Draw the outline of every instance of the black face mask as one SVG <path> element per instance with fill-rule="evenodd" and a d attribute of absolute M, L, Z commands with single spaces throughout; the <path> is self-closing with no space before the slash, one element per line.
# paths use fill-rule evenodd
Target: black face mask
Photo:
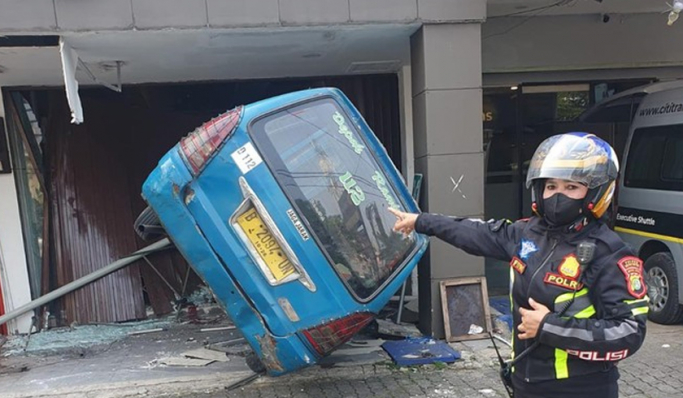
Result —
<path fill-rule="evenodd" d="M 576 220 L 582 213 L 583 199 L 573 199 L 561 193 L 557 193 L 547 199 L 543 199 L 543 208 L 545 219 L 550 226 L 560 226 L 567 225 Z"/>

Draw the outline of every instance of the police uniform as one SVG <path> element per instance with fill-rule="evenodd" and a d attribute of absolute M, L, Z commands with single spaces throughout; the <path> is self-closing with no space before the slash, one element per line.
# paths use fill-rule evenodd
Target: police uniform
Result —
<path fill-rule="evenodd" d="M 552 228 L 540 216 L 513 223 L 504 220 L 488 222 L 424 213 L 418 216 L 415 225 L 416 232 L 437 237 L 471 254 L 490 257 L 510 262 L 510 274 L 512 313 L 515 327 L 521 323 L 520 307 L 529 308 L 529 297 L 548 307 L 551 312 L 543 320 L 536 337 L 541 343 L 513 367 L 513 383 L 516 396 L 529 397 L 591 396 L 600 397 L 616 396 L 617 362 L 633 354 L 644 341 L 648 307 L 644 280 L 642 274 L 642 263 L 614 232 L 601 222 L 594 220 L 568 232 L 566 228 Z M 596 248 L 592 260 L 583 268 L 576 257 L 576 246 L 583 241 L 593 242 Z M 516 329 L 513 333 L 514 355 L 518 355 L 533 343 L 534 339 L 518 340 Z M 561 316 L 557 316 L 567 303 L 572 303 Z"/>
<path fill-rule="evenodd" d="M 517 328 L 513 332 L 513 365 L 511 379 L 516 398 L 573 397 L 618 398 L 618 375 L 616 364 L 636 352 L 644 341 L 648 308 L 642 263 L 618 236 L 602 222 L 612 200 L 619 168 L 617 155 L 609 144 L 591 133 L 568 133 L 549 137 L 540 144 L 529 163 L 526 186 L 530 188 L 534 218 L 513 223 L 504 220 L 488 222 L 425 213 L 412 217 L 394 211 L 398 218 L 395 229 L 408 234 L 412 230 L 439 238 L 471 254 L 490 257 L 510 262 L 510 290 L 514 328 L 521 324 L 520 308 L 530 309 L 530 297 L 550 310 L 540 324 L 534 339 L 519 340 Z M 592 248 L 590 256 L 576 254 L 579 246 Z M 507 380 L 507 371 L 500 374 Z"/>

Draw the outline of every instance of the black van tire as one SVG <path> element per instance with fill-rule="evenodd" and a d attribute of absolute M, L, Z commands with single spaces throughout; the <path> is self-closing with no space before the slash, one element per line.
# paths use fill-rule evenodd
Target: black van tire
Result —
<path fill-rule="evenodd" d="M 266 367 L 260 359 L 258 355 L 254 351 L 250 351 L 245 355 L 245 360 L 247 365 L 253 372 L 258 374 L 262 374 L 266 372 Z"/>
<path fill-rule="evenodd" d="M 166 235 L 165 230 L 161 224 L 160 219 L 149 205 L 140 214 L 134 222 L 134 227 L 135 231 L 141 239 L 148 241 L 167 236 Z"/>
<path fill-rule="evenodd" d="M 683 321 L 683 307 L 679 303 L 680 293 L 678 287 L 678 278 L 675 261 L 669 252 L 659 252 L 651 256 L 646 260 L 644 265 L 645 271 L 645 281 L 648 287 L 648 293 L 650 300 L 650 305 L 648 317 L 652 321 L 656 323 L 669 325 L 678 323 Z"/>

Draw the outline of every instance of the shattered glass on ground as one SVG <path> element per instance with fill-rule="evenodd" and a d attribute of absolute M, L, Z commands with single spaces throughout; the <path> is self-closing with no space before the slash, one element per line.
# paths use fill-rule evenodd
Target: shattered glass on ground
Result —
<path fill-rule="evenodd" d="M 72 328 L 68 327 L 53 329 L 28 335 L 12 336 L 2 347 L 2 357 L 17 355 L 42 355 L 59 352 L 84 350 L 97 346 L 108 345 L 126 337 L 132 332 L 141 332 L 156 329 L 168 329 L 174 321 L 173 316 L 160 319 L 148 320 L 116 324 L 78 325 Z"/>

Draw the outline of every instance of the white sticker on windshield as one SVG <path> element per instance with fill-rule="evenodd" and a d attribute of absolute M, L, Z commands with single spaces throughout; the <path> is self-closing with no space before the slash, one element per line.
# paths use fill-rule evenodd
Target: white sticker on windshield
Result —
<path fill-rule="evenodd" d="M 235 151 L 230 155 L 234 161 L 238 166 L 243 174 L 245 174 L 257 166 L 262 163 L 262 159 L 256 150 L 251 142 L 247 142 L 246 144 Z"/>

